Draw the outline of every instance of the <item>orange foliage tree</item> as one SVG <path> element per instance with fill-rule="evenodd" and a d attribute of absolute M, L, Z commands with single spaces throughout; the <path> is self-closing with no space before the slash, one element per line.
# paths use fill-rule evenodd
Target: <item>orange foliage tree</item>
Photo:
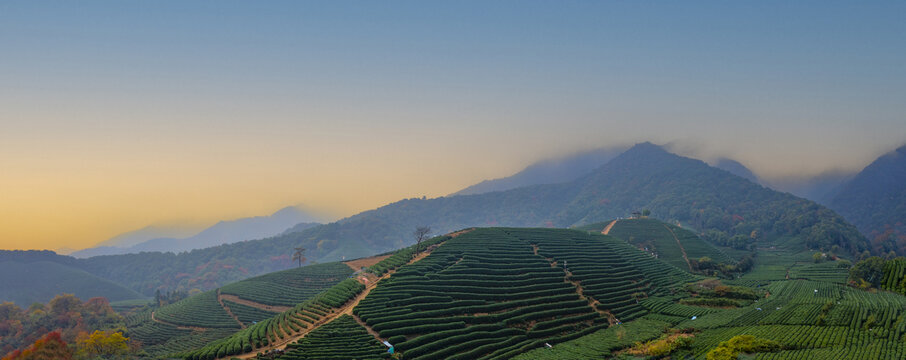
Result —
<path fill-rule="evenodd" d="M 24 350 L 20 351 L 16 350 L 6 356 L 1 360 L 71 360 L 73 355 L 72 352 L 68 347 L 66 343 L 62 340 L 60 332 L 56 331 L 45 334 L 45 336 L 39 339 L 33 344 Z"/>

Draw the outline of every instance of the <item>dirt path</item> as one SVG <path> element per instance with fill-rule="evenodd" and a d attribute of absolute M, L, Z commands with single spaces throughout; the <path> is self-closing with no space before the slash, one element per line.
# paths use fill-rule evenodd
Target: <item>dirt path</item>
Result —
<path fill-rule="evenodd" d="M 359 281 L 366 284 L 366 288 L 358 295 L 353 299 L 342 305 L 323 317 L 307 328 L 298 333 L 264 347 L 256 348 L 253 353 L 230 356 L 221 359 L 230 359 L 235 358 L 244 359 L 248 359 L 256 357 L 258 353 L 264 353 L 271 350 L 278 349 L 285 349 L 288 344 L 295 342 L 302 338 L 311 332 L 343 315 L 352 315 L 353 308 L 375 288 L 381 280 L 388 278 L 396 272 L 394 268 L 379 278 L 373 280 L 363 281 L 360 276 Z M 432 246 L 409 261 L 406 265 L 419 261 L 428 256 L 433 249 L 443 244 L 441 243 Z M 375 330 L 365 327 L 370 332 Z"/>
<path fill-rule="evenodd" d="M 680 249 L 684 260 L 686 262 L 690 272 L 693 271 L 692 267 L 685 250 L 678 238 L 674 232 L 670 227 L 665 224 L 664 227 L 671 233 Z"/>
<path fill-rule="evenodd" d="M 467 228 L 469 229 L 465 229 L 453 232 L 446 234 L 446 236 L 451 236 L 449 237 L 454 238 L 456 237 L 472 231 L 476 229 L 474 228 Z"/>
<path fill-rule="evenodd" d="M 245 329 L 247 326 L 238 319 L 238 318 L 231 310 L 228 306 L 224 304 L 219 287 L 216 291 L 217 296 L 217 300 L 219 304 L 231 318 L 232 318 L 240 325 L 241 329 Z"/>
<path fill-rule="evenodd" d="M 381 256 L 376 256 L 365 258 L 348 261 L 344 262 L 344 263 L 355 271 L 360 271 L 364 267 L 369 267 L 391 256 L 392 255 L 385 255 Z"/>
<path fill-rule="evenodd" d="M 568 269 L 564 269 L 566 275 L 565 277 L 565 281 L 572 284 L 576 289 L 576 293 L 579 295 L 580 299 L 587 301 L 592 308 L 592 309 L 608 319 L 610 326 L 612 326 L 617 323 L 619 323 L 619 321 L 613 314 L 608 311 L 602 310 L 597 307 L 600 303 L 599 301 L 591 297 L 584 295 L 584 290 L 580 282 L 572 279 L 572 274 Z"/>
<path fill-rule="evenodd" d="M 383 342 L 388 340 L 384 338 L 381 338 L 379 333 L 369 326 L 357 316 L 356 315 L 352 315 L 355 321 L 360 325 L 365 328 L 367 332 L 380 342 Z"/>
<path fill-rule="evenodd" d="M 616 220 L 611 221 L 602 231 L 601 234 L 606 235 L 608 235 L 611 230 L 618 220 L 614 219 Z"/>
<path fill-rule="evenodd" d="M 619 320 L 609 311 L 598 309 L 597 305 L 601 303 L 592 297 L 584 295 L 584 289 L 579 281 L 572 279 L 572 274 L 568 269 L 564 268 L 564 281 L 573 285 L 576 289 L 576 293 L 579 295 L 580 299 L 587 301 L 593 310 L 597 312 L 606 318 L 611 326 L 619 322 Z M 551 267 L 556 267 L 558 262 L 551 258 L 545 258 L 551 265 Z M 538 255 L 539 248 L 537 244 L 532 244 L 532 248 L 535 255 Z"/>
<path fill-rule="evenodd" d="M 155 313 L 156 312 L 152 311 L 151 316 L 152 321 L 171 326 L 173 326 L 179 329 L 186 330 L 201 331 L 205 331 L 209 329 L 207 328 L 180 325 L 173 323 L 167 322 L 156 318 Z"/>
<path fill-rule="evenodd" d="M 256 308 L 262 310 L 280 313 L 292 309 L 292 307 L 285 306 L 269 305 L 263 304 L 248 300 L 240 298 L 238 296 L 226 294 L 222 294 L 218 293 L 218 301 L 226 300 L 229 301 Z"/>

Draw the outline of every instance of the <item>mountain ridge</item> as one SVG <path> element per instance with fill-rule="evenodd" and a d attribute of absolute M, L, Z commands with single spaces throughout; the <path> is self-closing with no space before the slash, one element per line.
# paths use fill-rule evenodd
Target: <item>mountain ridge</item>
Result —
<path fill-rule="evenodd" d="M 249 217 L 232 220 L 222 220 L 190 236 L 182 238 L 155 238 L 143 241 L 127 247 L 111 246 L 99 246 L 70 253 L 73 257 L 82 258 L 104 255 L 117 255 L 155 251 L 176 253 L 215 246 L 223 244 L 278 235 L 290 228 L 302 224 L 306 224 L 310 227 L 318 224 L 316 216 L 295 206 L 287 206 L 270 215 Z"/>
<path fill-rule="evenodd" d="M 830 200 L 829 205 L 851 222 L 864 234 L 870 238 L 875 251 L 880 252 L 894 251 L 902 254 L 906 253 L 906 202 L 906 144 L 881 156 L 867 166 L 841 188 L 840 192 Z"/>
<path fill-rule="evenodd" d="M 402 247 L 411 242 L 411 231 L 417 226 L 430 226 L 436 234 L 476 226 L 567 227 L 626 216 L 635 211 L 650 209 L 652 216 L 671 221 L 677 220 L 701 230 L 714 229 L 728 236 L 757 234 L 757 240 L 769 246 L 800 238 L 802 250 L 826 248 L 836 245 L 851 252 L 860 252 L 868 248 L 867 241 L 839 215 L 816 203 L 772 190 L 696 160 L 675 155 L 652 143 L 642 143 L 631 148 L 593 172 L 568 183 L 534 185 L 505 191 L 424 199 L 419 198 L 405 199 L 331 223 L 284 235 L 195 250 L 178 256 L 150 255 L 126 257 L 99 257 L 86 260 L 83 264 L 91 272 L 140 287 L 145 293 L 162 280 L 159 276 L 131 271 L 136 266 L 154 269 L 153 258 L 174 265 L 174 274 L 163 276 L 170 284 L 179 283 L 188 286 L 187 280 L 175 278 L 176 267 L 187 273 L 197 273 L 198 264 L 211 263 L 231 268 L 222 276 L 206 277 L 212 285 L 238 279 L 237 267 L 248 272 L 248 276 L 281 269 L 293 265 L 289 258 L 294 247 L 306 247 L 308 259 L 320 262 L 367 256 Z M 187 261 L 196 265 L 191 267 L 179 264 Z"/>

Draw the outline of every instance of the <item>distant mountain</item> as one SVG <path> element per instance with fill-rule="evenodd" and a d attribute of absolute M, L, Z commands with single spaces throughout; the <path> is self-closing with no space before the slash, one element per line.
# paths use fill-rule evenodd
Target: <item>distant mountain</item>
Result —
<path fill-rule="evenodd" d="M 138 299 L 143 298 L 140 294 L 107 280 L 91 274 L 77 267 L 75 259 L 69 257 L 57 255 L 49 251 L 6 251 L 0 250 L 0 302 L 11 301 L 22 307 L 27 307 L 35 302 L 46 303 L 57 295 L 65 293 L 73 294 L 84 301 L 94 297 L 104 297 L 111 301 Z"/>
<path fill-rule="evenodd" d="M 301 222 L 285 230 L 280 234 L 283 235 L 295 232 L 299 232 L 322 224 L 314 222 L 313 222 Z"/>
<path fill-rule="evenodd" d="M 827 173 L 806 177 L 795 177 L 776 179 L 765 182 L 767 186 L 777 190 L 791 193 L 797 196 L 805 198 L 826 205 L 828 205 L 832 198 L 841 191 L 844 185 L 853 178 L 857 174 L 845 171 L 832 171 Z"/>
<path fill-rule="evenodd" d="M 748 180 L 759 185 L 760 181 L 757 176 L 746 167 L 742 164 L 735 160 L 730 159 L 726 158 L 720 158 L 715 162 L 714 167 L 730 172 L 730 173 Z"/>
<path fill-rule="evenodd" d="M 834 209 L 859 228 L 860 231 L 871 239 L 874 249 L 879 252 L 897 251 L 901 255 L 906 253 L 906 145 L 878 158 L 843 186 L 839 193 L 830 200 L 829 206 Z"/>
<path fill-rule="evenodd" d="M 624 151 L 626 147 L 610 147 L 597 149 L 560 158 L 542 161 L 531 165 L 511 176 L 492 180 L 486 180 L 456 192 L 450 195 L 469 195 L 508 190 L 531 185 L 560 183 L 572 181 L 586 174 L 603 165 Z"/>
<path fill-rule="evenodd" d="M 199 232 L 199 228 L 173 227 L 151 225 L 143 228 L 118 235 L 98 244 L 98 247 L 129 247 L 150 240 L 158 238 L 182 238 L 191 236 Z"/>
<path fill-rule="evenodd" d="M 243 240 L 258 239 L 281 234 L 289 228 L 298 225 L 300 229 L 316 225 L 317 217 L 296 207 L 291 206 L 282 209 L 269 216 L 262 216 L 245 218 L 229 221 L 222 221 L 192 236 L 185 238 L 156 238 L 143 241 L 128 247 L 110 246 L 102 246 L 86 249 L 72 253 L 73 257 L 84 258 L 103 255 L 114 255 L 156 251 L 163 252 L 180 252 L 232 243 Z M 115 240 L 119 242 L 131 240 L 154 230 L 142 230 L 137 233 L 127 233 L 123 238 Z"/>
<path fill-rule="evenodd" d="M 774 245 L 796 250 L 829 248 L 835 245 L 851 252 L 859 252 L 868 248 L 868 244 L 855 228 L 834 212 L 813 202 L 766 188 L 699 161 L 672 154 L 649 142 L 635 146 L 589 174 L 567 183 L 536 185 L 475 195 L 403 200 L 332 223 L 265 239 L 240 242 L 173 256 L 153 254 L 101 257 L 84 260 L 83 266 L 91 272 L 146 292 L 160 282 L 181 287 L 190 286 L 195 277 L 202 277 L 213 286 L 248 276 L 293 266 L 289 259 L 294 247 L 306 247 L 308 259 L 321 262 L 365 256 L 398 248 L 413 242 L 411 233 L 416 226 L 428 225 L 438 234 L 473 226 L 567 227 L 592 223 L 629 215 L 634 211 L 649 209 L 652 217 L 683 223 L 701 230 L 712 229 L 730 235 L 756 236 L 762 246 Z M 224 272 L 208 273 L 214 265 L 222 267 Z"/>

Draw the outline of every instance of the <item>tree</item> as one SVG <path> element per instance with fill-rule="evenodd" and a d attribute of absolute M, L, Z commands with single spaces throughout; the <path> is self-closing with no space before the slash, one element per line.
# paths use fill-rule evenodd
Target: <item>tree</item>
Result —
<path fill-rule="evenodd" d="M 649 209 L 644 209 L 641 214 L 643 216 L 641 217 L 646 217 L 646 218 L 650 216 L 651 212 Z"/>
<path fill-rule="evenodd" d="M 15 350 L 2 359 L 4 360 L 42 360 L 46 359 L 67 360 L 72 359 L 72 353 L 63 340 L 59 331 L 54 331 L 47 334 L 43 337 L 34 342 L 31 346 L 24 350 Z"/>
<path fill-rule="evenodd" d="M 416 257 L 420 251 L 420 245 L 424 240 L 428 238 L 428 234 L 431 232 L 431 228 L 427 226 L 417 226 L 413 234 L 415 238 L 417 244 L 415 253 Z"/>
<path fill-rule="evenodd" d="M 874 287 L 879 287 L 883 274 L 883 270 L 885 262 L 881 257 L 874 256 L 858 262 L 850 271 L 850 280 L 857 282 L 862 280 Z"/>
<path fill-rule="evenodd" d="M 128 354 L 130 349 L 127 343 L 129 339 L 123 336 L 122 332 L 110 332 L 95 330 L 92 334 L 82 333 L 77 340 L 80 355 L 81 354 L 86 355 L 90 358 L 114 359 L 125 358 Z"/>
<path fill-rule="evenodd" d="M 306 249 L 303 247 L 296 247 L 292 259 L 294 261 L 298 261 L 299 263 L 299 267 L 301 267 L 302 262 L 306 261 L 307 260 L 305 256 L 304 256 Z"/>

